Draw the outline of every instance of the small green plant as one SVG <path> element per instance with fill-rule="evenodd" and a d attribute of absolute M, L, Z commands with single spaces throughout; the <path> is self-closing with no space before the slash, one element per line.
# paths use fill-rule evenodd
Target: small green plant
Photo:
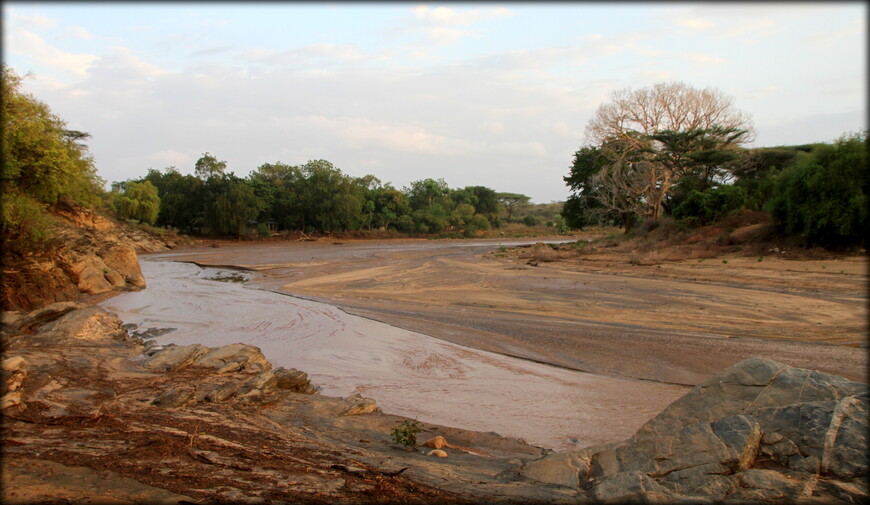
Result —
<path fill-rule="evenodd" d="M 416 436 L 421 430 L 420 423 L 416 420 L 412 421 L 404 420 L 391 430 L 391 437 L 394 443 L 407 447 L 412 448 L 416 445 Z"/>
<path fill-rule="evenodd" d="M 723 264 L 727 264 L 728 262 L 728 260 L 724 260 L 723 258 L 722 262 Z"/>
<path fill-rule="evenodd" d="M 507 248 L 503 245 L 499 247 L 499 252 L 501 252 L 503 253 L 507 251 Z"/>
<path fill-rule="evenodd" d="M 763 256 L 759 256 L 758 258 L 758 262 L 762 262 L 764 257 Z"/>

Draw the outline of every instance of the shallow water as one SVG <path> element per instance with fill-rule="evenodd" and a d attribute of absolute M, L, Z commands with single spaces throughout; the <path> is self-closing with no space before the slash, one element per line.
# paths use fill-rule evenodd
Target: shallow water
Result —
<path fill-rule="evenodd" d="M 573 371 L 468 348 L 349 314 L 332 306 L 272 292 L 247 288 L 240 282 L 222 282 L 211 279 L 239 280 L 236 273 L 182 263 L 143 258 L 140 263 L 149 287 L 143 291 L 121 294 L 100 304 L 119 315 L 124 322 L 138 325 L 140 330 L 151 328 L 177 328 L 157 339 L 160 343 L 222 345 L 240 342 L 257 346 L 274 365 L 306 371 L 325 396 L 346 396 L 356 392 L 375 399 L 384 411 L 428 422 L 521 438 L 532 444 L 561 451 L 628 438 L 649 419 L 685 392 L 686 388 L 650 382 L 613 378 Z"/>

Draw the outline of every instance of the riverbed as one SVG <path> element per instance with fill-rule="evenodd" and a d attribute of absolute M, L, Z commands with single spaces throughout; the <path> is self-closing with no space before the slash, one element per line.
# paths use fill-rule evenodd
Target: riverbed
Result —
<path fill-rule="evenodd" d="M 384 411 L 428 422 L 478 431 L 490 431 L 561 451 L 629 438 L 640 426 L 686 392 L 688 387 L 585 373 L 471 348 L 347 313 L 331 305 L 246 286 L 243 281 L 252 275 L 172 261 L 172 254 L 141 258 L 141 267 L 149 286 L 144 291 L 121 294 L 100 304 L 140 329 L 173 329 L 156 339 L 161 343 L 219 345 L 242 343 L 258 346 L 274 365 L 306 371 L 325 396 L 346 396 L 356 393 L 375 399 Z"/>

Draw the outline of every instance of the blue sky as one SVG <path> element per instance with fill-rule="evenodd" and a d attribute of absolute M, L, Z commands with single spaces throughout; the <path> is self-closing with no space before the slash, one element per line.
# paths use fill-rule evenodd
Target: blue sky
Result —
<path fill-rule="evenodd" d="M 848 132 L 866 128 L 867 5 L 862 2 L 820 3 L 442 3 L 61 3 L 3 2 L 3 59 L 19 74 L 31 73 L 24 88 L 45 102 L 72 127 L 92 133 L 90 144 L 100 175 L 109 182 L 144 176 L 148 169 L 172 166 L 191 174 L 195 160 L 207 151 L 228 162 L 229 169 L 242 177 L 266 161 L 299 164 L 311 159 L 327 159 L 351 176 L 373 175 L 400 188 L 425 177 L 444 178 L 451 187 L 483 184 L 499 191 L 525 193 L 537 202 L 562 201 L 568 194 L 561 177 L 567 174 L 574 151 L 583 145 L 585 124 L 611 91 L 679 80 L 698 88 L 715 87 L 734 99 L 735 107 L 752 115 L 757 146 L 830 141 Z"/>

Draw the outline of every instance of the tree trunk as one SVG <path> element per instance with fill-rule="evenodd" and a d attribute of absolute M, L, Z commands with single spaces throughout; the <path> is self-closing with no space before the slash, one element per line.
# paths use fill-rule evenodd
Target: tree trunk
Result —
<path fill-rule="evenodd" d="M 627 234 L 630 232 L 634 225 L 634 213 L 622 213 L 623 224 L 625 231 L 624 233 Z"/>

